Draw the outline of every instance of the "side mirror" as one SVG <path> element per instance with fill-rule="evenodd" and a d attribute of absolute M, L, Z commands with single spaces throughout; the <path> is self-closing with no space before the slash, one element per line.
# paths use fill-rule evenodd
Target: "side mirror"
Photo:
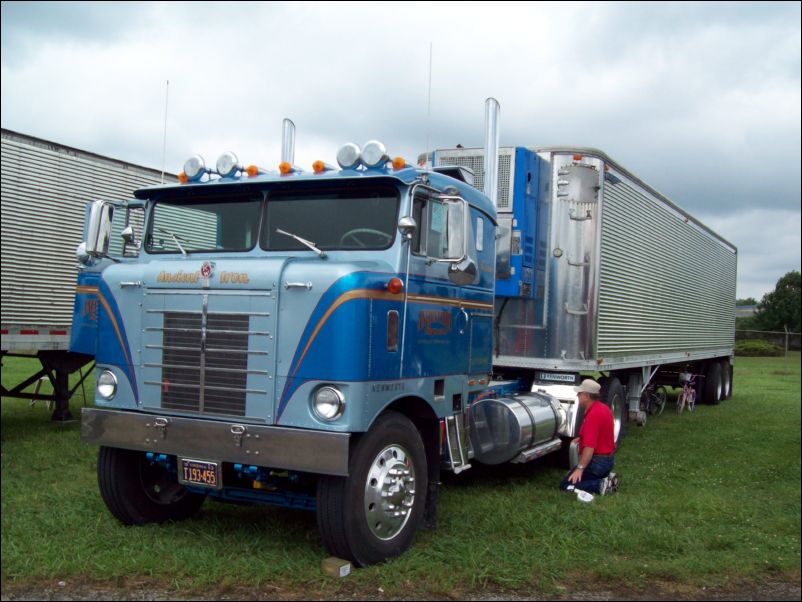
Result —
<path fill-rule="evenodd" d="M 465 257 L 461 262 L 449 264 L 448 277 L 451 282 L 460 286 L 463 286 L 475 283 L 477 276 L 477 269 L 476 264 L 472 259 Z"/>
<path fill-rule="evenodd" d="M 418 227 L 415 219 L 410 216 L 405 216 L 400 219 L 398 223 L 398 229 L 401 234 L 405 240 L 411 240 L 413 237 Z"/>
<path fill-rule="evenodd" d="M 133 227 L 129 225 L 122 231 L 121 235 L 126 245 L 131 245 L 138 251 L 140 247 L 139 243 L 137 243 Z"/>
<path fill-rule="evenodd" d="M 108 252 L 111 235 L 114 206 L 110 203 L 103 201 L 96 201 L 92 203 L 89 214 L 87 226 L 87 234 L 84 251 L 91 257 L 104 257 Z"/>

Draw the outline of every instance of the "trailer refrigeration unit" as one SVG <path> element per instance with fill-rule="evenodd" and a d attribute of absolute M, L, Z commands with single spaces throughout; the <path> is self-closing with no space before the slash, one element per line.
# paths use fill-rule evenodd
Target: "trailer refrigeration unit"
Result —
<path fill-rule="evenodd" d="M 69 353 L 76 275 L 75 249 L 84 237 L 84 208 L 89 198 L 127 198 L 136 188 L 160 183 L 160 172 L 44 140 L 2 129 L 2 144 L 2 358 L 18 356 L 38 359 L 41 369 L 10 388 L 2 387 L 2 396 L 45 400 L 54 404 L 53 421 L 70 419 L 69 402 L 71 395 L 91 370 L 84 367 L 93 361 L 93 354 Z M 122 252 L 122 242 L 118 236 L 124 225 L 115 223 L 114 251 Z M 52 395 L 39 391 L 41 378 L 49 381 L 54 389 Z M 82 377 L 70 388 L 68 376 L 77 370 Z M 167 181 L 175 181 L 175 175 L 166 174 Z M 30 392 L 29 387 L 35 383 L 37 390 Z M 36 362 L 23 362 L 32 368 Z"/>
<path fill-rule="evenodd" d="M 75 304 L 72 350 L 97 355 L 95 407 L 82 410 L 82 440 L 99 445 L 99 490 L 111 513 L 127 525 L 188 517 L 207 497 L 315 510 L 323 541 L 330 553 L 366 566 L 407 550 L 418 528 L 435 526 L 440 470 L 461 473 L 474 463 L 524 462 L 567 448 L 583 420 L 571 386 L 586 375 L 601 376 L 604 398 L 615 410 L 617 440 L 630 419 L 645 423 L 641 397 L 657 384 L 679 385 L 680 374 L 695 373 L 703 397 L 712 404 L 730 396 L 734 327 L 736 248 L 598 150 L 498 147 L 497 102 L 488 99 L 485 150 L 435 150 L 431 166 L 412 167 L 399 157 L 391 161 L 382 143 L 348 144 L 339 151 L 340 170 L 316 161 L 310 174 L 293 166 L 294 128 L 286 121 L 280 174 L 241 165 L 233 152 L 222 155 L 213 171 L 197 155 L 186 162 L 181 184 L 142 189 L 128 206 L 96 201 L 90 208 Z M 123 210 L 145 211 L 144 231 L 125 238 L 139 247 L 138 257 L 109 257 L 110 219 Z"/>

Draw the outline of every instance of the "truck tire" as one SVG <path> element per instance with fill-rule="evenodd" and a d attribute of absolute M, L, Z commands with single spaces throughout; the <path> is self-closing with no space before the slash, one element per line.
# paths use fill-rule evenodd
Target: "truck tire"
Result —
<path fill-rule="evenodd" d="M 366 566 L 379 563 L 399 555 L 409 548 L 420 525 L 424 513 L 427 488 L 427 463 L 425 449 L 419 433 L 411 421 L 397 412 L 388 412 L 380 417 L 371 429 L 353 446 L 348 477 L 320 476 L 317 490 L 317 519 L 323 542 L 329 553 L 351 561 L 358 566 Z"/>
<path fill-rule="evenodd" d="M 711 405 L 715 405 L 719 404 L 722 398 L 722 386 L 721 365 L 716 360 L 708 363 L 703 389 L 702 402 Z"/>
<path fill-rule="evenodd" d="M 121 522 L 126 525 L 141 525 L 154 522 L 158 523 L 170 520 L 179 520 L 187 518 L 194 514 L 204 502 L 206 495 L 191 492 L 177 482 L 177 477 L 159 465 L 155 465 L 148 460 L 143 452 L 107 447 L 100 447 L 97 466 L 98 482 L 101 496 L 111 513 Z"/>
<path fill-rule="evenodd" d="M 601 392 L 602 400 L 611 410 L 614 416 L 615 440 L 616 447 L 618 447 L 620 442 L 625 436 L 628 419 L 628 406 L 624 388 L 619 379 L 614 376 L 610 376 L 612 377 L 599 379 L 600 384 L 602 385 Z"/>
<path fill-rule="evenodd" d="M 732 365 L 729 361 L 723 360 L 720 363 L 721 368 L 722 390 L 721 400 L 725 400 L 730 399 L 732 394 L 732 375 L 733 369 Z"/>

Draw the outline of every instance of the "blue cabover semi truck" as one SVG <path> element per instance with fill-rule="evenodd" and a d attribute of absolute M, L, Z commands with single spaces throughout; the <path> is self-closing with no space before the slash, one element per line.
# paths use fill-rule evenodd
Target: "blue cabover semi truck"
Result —
<path fill-rule="evenodd" d="M 434 528 L 441 470 L 461 473 L 474 463 L 525 462 L 561 449 L 568 458 L 582 418 L 572 386 L 587 374 L 602 378 L 604 400 L 614 409 L 618 439 L 630 420 L 641 423 L 665 390 L 693 373 L 701 398 L 713 404 L 731 395 L 734 330 L 736 248 L 602 153 L 591 149 L 498 148 L 497 103 L 488 99 L 486 148 L 437 150 L 416 167 L 389 157 L 380 142 L 344 146 L 338 154 L 339 170 L 318 162 L 308 174 L 293 167 L 294 130 L 286 122 L 280 174 L 241 165 L 231 152 L 223 155 L 211 171 L 197 155 L 187 162 L 179 184 L 144 188 L 126 203 L 95 201 L 87 210 L 86 237 L 78 252 L 80 262 L 71 349 L 97 358 L 95 404 L 82 412 L 81 439 L 100 446 L 97 469 L 100 493 L 112 514 L 127 525 L 186 518 L 207 499 L 274 504 L 316 511 L 323 542 L 329 552 L 364 567 L 407 550 L 418 528 Z M 124 218 L 123 253 L 108 252 L 113 222 Z"/>

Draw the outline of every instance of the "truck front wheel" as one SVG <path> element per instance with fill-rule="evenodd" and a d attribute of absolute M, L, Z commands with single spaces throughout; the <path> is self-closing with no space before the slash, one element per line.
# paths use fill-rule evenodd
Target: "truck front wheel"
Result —
<path fill-rule="evenodd" d="M 359 440 L 352 451 L 349 477 L 321 476 L 318 482 L 317 499 L 317 519 L 324 545 L 331 554 L 351 561 L 358 566 L 369 566 L 399 555 L 410 547 L 423 516 L 427 489 L 427 462 L 423 442 L 414 424 L 404 416 L 395 412 L 389 412 L 379 418 L 369 432 Z"/>
<path fill-rule="evenodd" d="M 121 522 L 126 525 L 141 525 L 153 522 L 162 522 L 187 518 L 196 512 L 202 505 L 206 496 L 191 492 L 178 483 L 176 476 L 163 467 L 149 461 L 143 452 L 107 447 L 100 447 L 97 466 L 98 482 L 101 496 L 111 513 Z"/>

